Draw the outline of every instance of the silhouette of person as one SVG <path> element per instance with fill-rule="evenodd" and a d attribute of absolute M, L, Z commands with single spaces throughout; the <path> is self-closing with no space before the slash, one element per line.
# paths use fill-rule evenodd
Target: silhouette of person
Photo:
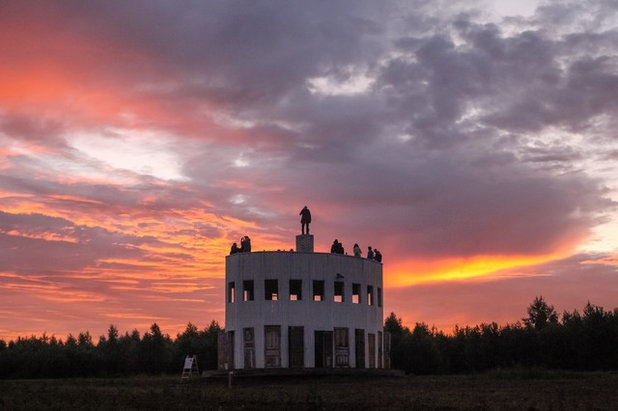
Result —
<path fill-rule="evenodd" d="M 233 254 L 237 253 L 241 251 L 242 250 L 238 247 L 236 242 L 234 242 L 232 246 L 230 251 L 230 255 Z"/>
<path fill-rule="evenodd" d="M 374 250 L 375 254 L 374 259 L 378 262 L 382 262 L 382 254 L 378 251 L 380 250 L 376 249 Z"/>
<path fill-rule="evenodd" d="M 355 243 L 353 248 L 353 252 L 355 257 L 361 257 L 362 253 L 362 252 L 358 244 L 356 243 Z"/>
<path fill-rule="evenodd" d="M 338 253 L 339 251 L 339 244 L 337 239 L 335 239 L 331 247 L 331 253 Z"/>
<path fill-rule="evenodd" d="M 371 246 L 368 247 L 367 258 L 369 260 L 373 260 L 374 258 L 374 253 Z"/>
<path fill-rule="evenodd" d="M 251 250 L 251 245 L 249 236 L 243 236 L 241 239 L 241 243 L 240 252 L 250 252 Z"/>
<path fill-rule="evenodd" d="M 309 225 L 311 222 L 311 214 L 309 208 L 308 210 L 306 204 L 300 212 L 299 215 L 301 215 L 301 234 L 305 234 L 309 235 Z M 306 227 L 306 234 L 305 232 L 305 226 Z"/>

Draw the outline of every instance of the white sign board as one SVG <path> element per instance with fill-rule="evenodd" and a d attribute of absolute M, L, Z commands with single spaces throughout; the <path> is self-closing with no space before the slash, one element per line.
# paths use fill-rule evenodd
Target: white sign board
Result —
<path fill-rule="evenodd" d="M 181 377 L 181 379 L 190 378 L 194 376 L 199 376 L 199 369 L 196 355 L 186 355 L 183 370 Z"/>

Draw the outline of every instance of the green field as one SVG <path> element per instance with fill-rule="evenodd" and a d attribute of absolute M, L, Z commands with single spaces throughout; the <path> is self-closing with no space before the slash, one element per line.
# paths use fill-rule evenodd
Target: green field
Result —
<path fill-rule="evenodd" d="M 231 390 L 225 378 L 201 378 L 181 383 L 179 377 L 154 377 L 102 379 L 18 380 L 0 380 L 0 409 L 14 410 L 27 409 L 110 409 L 119 410 L 142 409 L 242 409 L 246 410 L 263 409 L 325 409 L 444 410 L 587 410 L 591 409 L 608 410 L 618 409 L 618 373 L 558 373 L 543 371 L 505 371 L 478 375 L 388 377 L 348 376 L 235 378 Z"/>

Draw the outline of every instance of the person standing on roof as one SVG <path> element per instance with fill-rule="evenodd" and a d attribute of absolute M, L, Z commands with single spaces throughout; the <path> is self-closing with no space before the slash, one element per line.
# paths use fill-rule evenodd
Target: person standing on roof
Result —
<path fill-rule="evenodd" d="M 331 247 L 331 253 L 339 253 L 339 243 L 337 239 L 335 239 Z"/>
<path fill-rule="evenodd" d="M 251 252 L 251 245 L 249 236 L 243 236 L 241 239 L 241 243 L 240 252 Z"/>
<path fill-rule="evenodd" d="M 377 249 L 375 249 L 374 252 L 375 255 L 374 256 L 375 261 L 380 262 L 382 262 L 382 256 L 381 252 Z"/>
<path fill-rule="evenodd" d="M 299 215 L 301 215 L 301 232 L 302 234 L 309 234 L 309 225 L 311 222 L 311 215 L 310 211 L 307 207 L 306 204 L 300 212 Z M 306 233 L 305 232 L 305 226 L 306 228 Z"/>

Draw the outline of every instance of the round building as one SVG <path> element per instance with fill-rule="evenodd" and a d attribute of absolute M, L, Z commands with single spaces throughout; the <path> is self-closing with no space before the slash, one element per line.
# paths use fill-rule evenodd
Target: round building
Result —
<path fill-rule="evenodd" d="M 306 368 L 388 368 L 389 339 L 383 334 L 383 286 L 382 263 L 364 258 L 332 253 L 317 253 L 313 251 L 313 235 L 303 234 L 296 237 L 296 251 L 239 252 L 226 257 L 226 276 L 225 333 L 219 337 L 219 369 Z"/>

